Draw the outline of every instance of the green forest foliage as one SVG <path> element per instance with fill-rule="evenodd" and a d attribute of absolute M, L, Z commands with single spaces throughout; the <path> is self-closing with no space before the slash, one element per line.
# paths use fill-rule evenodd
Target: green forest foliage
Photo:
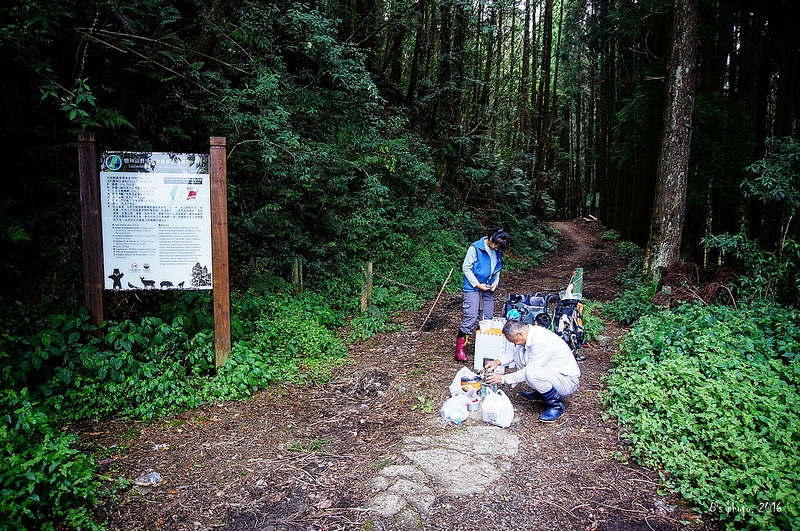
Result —
<path fill-rule="evenodd" d="M 796 307 L 779 304 L 795 288 L 790 279 L 800 260 L 790 254 L 779 256 L 764 252 L 743 233 L 714 238 L 710 245 L 736 253 L 746 264 L 746 273 L 731 287 L 739 303 L 683 304 L 670 311 L 652 303 L 657 284 L 645 284 L 634 273 L 641 268 L 622 269 L 618 279 L 626 289 L 614 302 L 602 308 L 605 316 L 631 326 L 614 360 L 602 398 L 608 413 L 622 425 L 632 458 L 660 472 L 665 485 L 676 491 L 699 509 L 705 519 L 722 522 L 725 529 L 777 530 L 794 529 L 800 521 L 800 507 L 793 489 L 798 480 L 800 381 L 800 312 Z M 619 242 L 616 251 L 632 265 L 642 262 L 643 250 L 627 242 Z M 765 160 L 753 167 L 764 168 Z"/>
<path fill-rule="evenodd" d="M 797 358 L 800 351 L 800 313 L 763 301 L 740 307 L 687 305 L 641 317 L 630 331 L 614 363 L 603 398 L 611 413 L 626 429 L 631 455 L 649 467 L 660 471 L 665 483 L 702 510 L 709 519 L 723 521 L 726 529 L 776 530 L 795 529 L 800 517 L 796 486 L 799 480 L 800 426 L 800 365 Z"/>

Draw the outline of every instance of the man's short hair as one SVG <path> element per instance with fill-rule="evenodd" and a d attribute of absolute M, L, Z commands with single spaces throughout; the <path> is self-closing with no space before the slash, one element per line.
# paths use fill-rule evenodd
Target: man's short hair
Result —
<path fill-rule="evenodd" d="M 503 333 L 506 338 L 509 338 L 514 336 L 524 328 L 528 326 L 528 325 L 520 320 L 515 319 L 511 319 L 506 322 L 503 328 Z"/>

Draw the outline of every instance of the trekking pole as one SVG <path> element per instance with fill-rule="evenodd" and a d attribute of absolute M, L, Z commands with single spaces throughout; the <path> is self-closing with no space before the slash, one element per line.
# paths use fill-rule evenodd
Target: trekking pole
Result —
<path fill-rule="evenodd" d="M 455 268 L 451 268 L 450 272 L 447 277 L 438 294 L 431 308 L 425 318 L 417 333 L 421 332 L 425 324 L 430 316 L 442 293 L 448 283 L 454 269 Z"/>

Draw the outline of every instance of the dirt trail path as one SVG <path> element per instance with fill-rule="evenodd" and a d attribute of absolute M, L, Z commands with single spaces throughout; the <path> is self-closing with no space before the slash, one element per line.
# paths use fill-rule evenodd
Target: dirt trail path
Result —
<path fill-rule="evenodd" d="M 151 471 L 159 471 L 165 482 L 145 494 L 132 488 L 105 502 L 96 516 L 121 531 L 168 529 L 277 530 L 492 530 L 708 530 L 672 496 L 657 494 L 658 474 L 631 463 L 616 424 L 604 419 L 598 399 L 621 329 L 609 325 L 600 340 L 586 345 L 580 390 L 567 401 L 567 415 L 551 426 L 537 422 L 542 407 L 525 402 L 514 389 L 508 392 L 515 409 L 515 421 L 507 430 L 486 425 L 477 415 L 458 426 L 444 421 L 437 412 L 449 395 L 448 386 L 459 367 L 452 357 L 456 332 L 461 316 L 460 295 L 443 295 L 421 332 L 417 333 L 433 303 L 401 317 L 402 331 L 377 337 L 351 347 L 354 365 L 332 384 L 310 389 L 278 385 L 247 401 L 213 405 L 150 423 L 112 421 L 82 427 L 81 440 L 92 449 L 106 448 L 100 471 L 112 477 L 136 478 Z M 613 243 L 600 241 L 600 225 L 574 221 L 554 224 L 561 234 L 561 245 L 533 272 L 504 274 L 496 301 L 503 301 L 509 293 L 557 292 L 565 288 L 575 267 L 584 267 L 584 297 L 596 301 L 609 301 L 620 289 L 614 280 L 622 262 L 613 255 Z"/>

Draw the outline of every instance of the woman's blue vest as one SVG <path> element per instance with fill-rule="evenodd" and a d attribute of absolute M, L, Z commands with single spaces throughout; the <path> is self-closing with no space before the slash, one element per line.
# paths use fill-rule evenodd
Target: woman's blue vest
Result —
<path fill-rule="evenodd" d="M 480 284 L 493 284 L 495 275 L 502 269 L 502 251 L 486 248 L 485 239 L 481 239 L 473 243 L 477 251 L 477 261 L 472 265 L 472 270 Z M 463 281 L 463 291 L 472 292 L 479 289 L 472 286 L 465 277 Z M 496 254 L 496 264 L 494 272 L 491 269 L 491 263 L 490 252 Z"/>

